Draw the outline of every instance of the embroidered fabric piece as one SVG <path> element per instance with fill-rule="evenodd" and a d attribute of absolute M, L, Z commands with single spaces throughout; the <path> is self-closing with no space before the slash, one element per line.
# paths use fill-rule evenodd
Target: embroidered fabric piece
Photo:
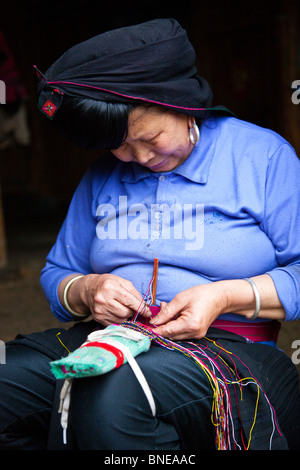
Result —
<path fill-rule="evenodd" d="M 103 330 L 99 330 L 92 333 L 88 336 L 87 340 L 81 347 L 70 353 L 67 357 L 51 362 L 50 366 L 53 373 L 57 379 L 75 378 L 92 376 L 104 374 L 118 367 L 127 362 L 126 354 L 124 354 L 122 346 L 128 347 L 133 357 L 148 350 L 150 347 L 151 340 L 144 335 L 138 332 L 132 332 L 120 326 L 115 325 L 111 325 Z"/>
<path fill-rule="evenodd" d="M 45 103 L 42 107 L 41 110 L 51 118 L 55 112 L 55 111 L 57 108 L 57 106 L 48 99 L 47 99 Z"/>
<path fill-rule="evenodd" d="M 128 362 L 143 390 L 148 401 L 153 416 L 156 416 L 156 407 L 152 393 L 148 384 L 143 374 L 134 357 L 141 353 L 149 350 L 151 343 L 151 339 L 140 332 L 129 330 L 119 325 L 111 325 L 103 330 L 97 330 L 89 335 L 86 342 L 79 348 L 72 352 L 65 358 L 50 363 L 51 370 L 57 379 L 65 378 L 65 381 L 61 391 L 59 413 L 61 413 L 61 425 L 63 429 L 63 442 L 67 444 L 67 433 L 69 409 L 72 385 L 73 379 L 104 374 Z"/>
<path fill-rule="evenodd" d="M 42 113 L 46 116 L 47 116 L 51 121 L 58 110 L 61 104 L 63 97 L 63 92 L 61 92 L 57 89 L 54 89 L 50 91 L 49 92 L 46 98 L 45 98 L 41 95 L 39 98 L 39 107 Z"/>

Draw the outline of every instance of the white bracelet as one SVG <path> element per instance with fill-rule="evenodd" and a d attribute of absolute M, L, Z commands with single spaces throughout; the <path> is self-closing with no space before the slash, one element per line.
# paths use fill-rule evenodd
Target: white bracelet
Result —
<path fill-rule="evenodd" d="M 68 303 L 67 298 L 68 291 L 71 285 L 78 279 L 84 277 L 84 275 L 80 275 L 73 277 L 66 285 L 63 292 L 63 299 L 64 305 L 66 309 L 74 318 L 81 319 L 88 316 L 90 314 L 80 314 L 72 310 Z"/>
<path fill-rule="evenodd" d="M 255 310 L 253 314 L 250 318 L 250 320 L 255 320 L 257 317 L 260 311 L 261 306 L 260 295 L 257 287 L 253 280 L 248 278 L 246 278 L 242 279 L 246 281 L 251 284 L 255 297 L 256 306 L 255 304 Z"/>

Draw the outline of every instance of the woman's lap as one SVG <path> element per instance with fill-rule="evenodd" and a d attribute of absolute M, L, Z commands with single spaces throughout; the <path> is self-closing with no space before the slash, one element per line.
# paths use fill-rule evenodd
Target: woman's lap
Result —
<path fill-rule="evenodd" d="M 202 370 L 184 356 L 154 344 L 148 353 L 142 354 L 136 358 L 149 384 L 156 403 L 157 415 L 153 418 L 146 397 L 130 367 L 126 365 L 112 372 L 99 377 L 73 380 L 69 421 L 69 429 L 73 437 L 75 448 L 90 449 L 194 449 L 213 449 L 215 432 L 211 423 L 212 389 Z M 54 377 L 50 371 L 49 362 L 67 354 L 67 348 L 74 349 L 83 342 L 92 327 L 88 324 L 68 330 L 54 329 L 19 338 L 7 344 L 6 357 L 6 364 L 0 366 L 0 386 L 1 392 L 0 415 L 0 449 L 31 448 L 46 448 L 56 384 Z M 295 435 L 294 445 L 298 445 L 300 432 L 298 423 L 300 411 L 296 379 L 291 372 L 291 378 L 288 384 L 288 395 L 294 399 L 292 407 L 286 409 L 288 399 L 283 386 L 274 387 L 275 381 L 270 389 L 271 400 L 276 402 L 277 412 L 286 432 Z M 266 370 L 269 378 L 275 373 L 273 359 Z M 56 428 L 57 438 L 62 440 L 62 430 Z M 269 346 L 264 346 L 261 352 L 268 351 Z"/>
<path fill-rule="evenodd" d="M 188 440 L 188 434 L 195 443 L 200 440 L 201 426 L 192 427 L 197 414 L 207 437 L 207 446 L 214 449 L 213 432 L 207 433 L 210 428 L 211 397 L 212 393 L 207 381 L 201 373 L 195 374 L 192 363 L 187 359 L 155 345 L 149 353 L 140 355 L 137 359 L 149 384 L 156 403 L 157 417 L 153 418 L 144 393 L 130 367 L 126 365 L 104 376 L 77 380 L 73 382 L 70 416 L 70 426 L 77 448 L 108 448 L 174 449 L 179 448 L 179 435 L 182 440 Z M 6 364 L 0 366 L 0 383 L 2 399 L 0 405 L 0 449 L 22 449 L 46 448 L 56 384 L 55 379 L 50 370 L 49 362 L 62 356 L 66 351 L 66 346 L 77 347 L 85 340 L 87 329 L 76 337 L 78 344 L 68 344 L 69 330 L 52 329 L 45 332 L 22 336 L 6 345 Z M 186 380 L 189 376 L 189 369 L 193 378 Z M 62 430 L 58 429 L 60 435 L 62 440 Z"/>
<path fill-rule="evenodd" d="M 35 448 L 37 447 L 44 448 L 47 442 L 49 421 L 51 414 L 55 386 L 55 382 L 49 373 L 49 356 L 45 355 L 28 345 L 16 342 L 7 344 L 6 349 L 6 363 L 0 366 L 1 401 L 0 424 L 0 446 L 8 447 L 16 445 L 16 448 Z"/>
<path fill-rule="evenodd" d="M 129 365 L 125 365 L 114 371 L 103 376 L 74 381 L 72 391 L 72 403 L 70 413 L 70 424 L 79 448 L 92 449 L 141 449 L 148 450 L 192 448 L 214 449 L 214 436 L 211 424 L 212 390 L 202 371 L 196 368 L 190 360 L 174 351 L 170 351 L 155 345 L 148 352 L 141 354 L 136 359 L 151 389 L 156 406 L 156 418 L 152 417 L 151 410 L 143 391 Z M 97 431 L 90 435 L 89 428 Z"/>
<path fill-rule="evenodd" d="M 50 370 L 49 363 L 68 353 L 65 347 L 72 336 L 72 330 L 60 329 L 53 328 L 45 331 L 26 335 L 19 335 L 13 340 L 6 343 L 6 364 L 0 364 L 0 388 L 1 392 L 0 411 L 0 449 L 32 449 L 45 448 L 48 440 L 49 427 L 53 405 L 56 384 L 56 380 Z M 85 329 L 82 335 L 82 342 L 86 335 Z"/>

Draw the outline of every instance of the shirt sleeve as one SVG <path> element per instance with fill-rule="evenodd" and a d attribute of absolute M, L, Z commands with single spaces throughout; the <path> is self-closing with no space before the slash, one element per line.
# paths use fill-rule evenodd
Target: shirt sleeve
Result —
<path fill-rule="evenodd" d="M 61 304 L 58 297 L 58 287 L 61 281 L 66 277 L 72 274 L 88 274 L 93 272 L 90 263 L 90 249 L 92 241 L 96 234 L 96 227 L 97 221 L 94 215 L 96 212 L 95 208 L 97 196 L 109 173 L 110 164 L 105 164 L 105 159 L 102 164 L 97 161 L 88 169 L 78 186 L 71 201 L 66 217 L 60 230 L 55 243 L 47 257 L 45 266 L 41 272 L 40 282 L 53 314 L 60 320 L 64 322 L 75 320 L 65 309 Z"/>
<path fill-rule="evenodd" d="M 267 175 L 265 197 L 265 212 L 261 227 L 266 233 L 274 245 L 278 266 L 267 273 L 272 277 L 280 300 L 284 308 L 286 316 L 285 320 L 295 320 L 300 318 L 300 183 L 300 161 L 292 147 L 288 143 L 284 143 L 280 147 L 274 154 L 270 160 Z"/>

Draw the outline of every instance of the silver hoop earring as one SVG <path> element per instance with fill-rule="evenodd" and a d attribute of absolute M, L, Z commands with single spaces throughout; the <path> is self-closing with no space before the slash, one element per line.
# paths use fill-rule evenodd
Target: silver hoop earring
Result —
<path fill-rule="evenodd" d="M 190 129 L 189 135 L 190 141 L 194 146 L 197 146 L 199 141 L 200 136 L 200 132 L 198 127 L 196 123 L 193 123 L 191 128 Z"/>

